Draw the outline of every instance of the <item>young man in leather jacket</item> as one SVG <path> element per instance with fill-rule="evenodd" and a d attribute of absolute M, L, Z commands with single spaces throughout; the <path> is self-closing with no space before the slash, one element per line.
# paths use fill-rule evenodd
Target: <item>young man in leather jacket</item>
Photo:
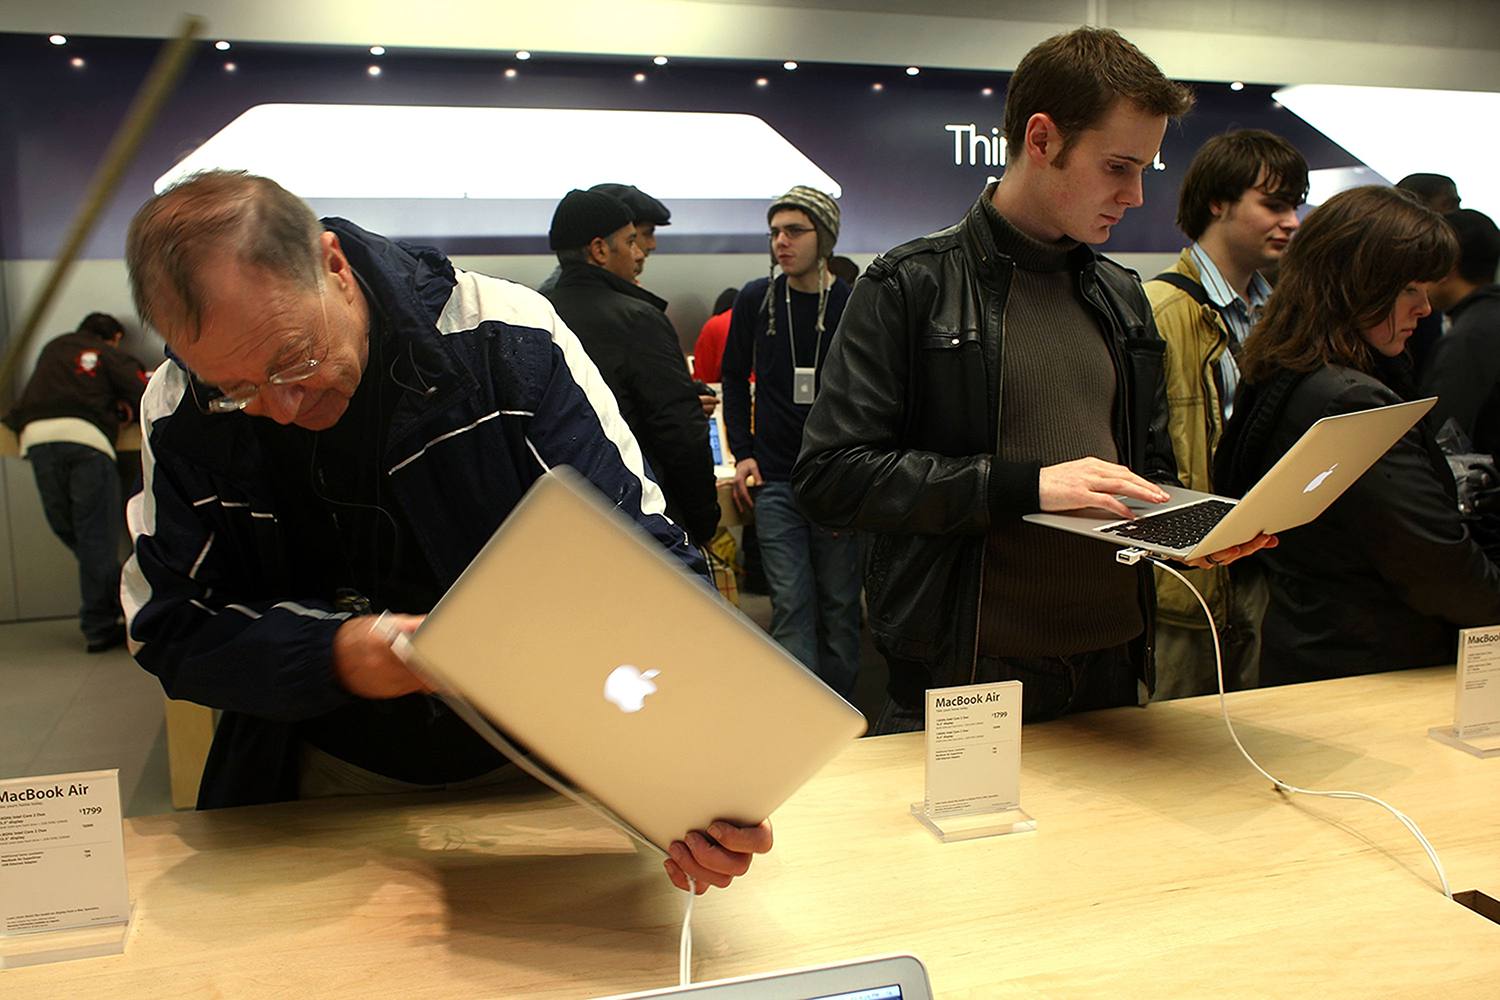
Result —
<path fill-rule="evenodd" d="M 1010 83 L 1005 114 L 1008 164 L 1003 180 L 989 186 L 958 225 L 896 248 L 875 261 L 858 285 L 838 331 L 793 475 L 801 508 L 816 522 L 873 533 L 865 580 L 871 630 L 890 665 L 890 700 L 876 732 L 917 729 L 923 725 L 925 688 L 1019 678 L 1027 720 L 1138 702 L 1139 681 L 1150 685 L 1150 571 L 1118 565 L 1111 546 L 1021 522 L 1024 513 L 1098 506 L 1128 517 L 1119 496 L 1159 502 L 1167 496 L 1155 483 L 1176 483 L 1162 372 L 1162 346 L 1138 278 L 1092 250 L 1142 197 L 1142 176 L 1157 154 L 1168 119 L 1187 112 L 1192 96 L 1114 31 L 1084 28 L 1044 41 L 1023 58 Z M 1225 562 L 1243 553 L 1232 549 L 1211 558 Z"/>

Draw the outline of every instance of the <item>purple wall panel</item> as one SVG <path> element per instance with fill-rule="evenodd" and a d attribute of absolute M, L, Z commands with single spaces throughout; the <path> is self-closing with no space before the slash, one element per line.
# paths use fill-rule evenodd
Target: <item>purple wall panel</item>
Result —
<path fill-rule="evenodd" d="M 873 253 L 956 221 L 994 168 L 953 164 L 954 137 L 943 125 L 974 123 L 983 134 L 999 124 L 1007 74 L 929 70 L 913 79 L 890 67 L 808 65 L 789 73 L 777 65 L 679 60 L 659 69 L 642 60 L 541 56 L 520 65 L 504 54 L 387 54 L 378 79 L 365 73 L 373 59 L 361 49 L 240 44 L 228 53 L 216 52 L 205 42 L 84 250 L 90 258 L 119 258 L 129 218 L 170 164 L 252 105 L 270 102 L 430 104 L 741 112 L 759 115 L 844 185 L 842 250 Z M 145 40 L 76 38 L 60 49 L 39 36 L 0 34 L 0 258 L 52 257 L 85 195 L 87 183 L 160 46 Z M 1128 214 L 1107 247 L 1114 252 L 1171 252 L 1183 245 L 1173 223 L 1177 185 L 1192 153 L 1206 137 L 1234 127 L 1261 127 L 1282 133 L 1302 150 L 1314 168 L 1354 165 L 1358 161 L 1270 99 L 1274 88 L 1250 86 L 1233 93 L 1223 83 L 1198 86 L 1198 108 L 1180 125 L 1169 128 L 1161 156 L 1168 169 L 1147 173 L 1145 206 Z M 544 239 L 445 233 L 405 221 L 388 234 L 419 238 L 465 253 L 545 252 Z M 757 251 L 764 245 L 757 225 L 710 235 L 662 232 L 662 252 Z M 430 143 L 425 135 L 372 135 L 367 147 L 314 151 L 344 161 L 352 172 L 390 143 Z M 598 161 L 601 180 L 630 180 L 631 149 L 595 149 L 580 153 Z M 373 217 L 350 216 L 377 229 L 380 219 L 421 217 L 408 202 L 399 213 L 371 206 Z M 736 150 L 701 149 L 702 170 Z M 504 79 L 503 68 L 514 65 L 521 71 L 515 80 Z M 642 85 L 631 82 L 637 70 L 649 75 Z M 86 60 L 82 70 L 69 65 L 74 56 Z M 230 59 L 239 67 L 233 75 L 222 68 Z"/>

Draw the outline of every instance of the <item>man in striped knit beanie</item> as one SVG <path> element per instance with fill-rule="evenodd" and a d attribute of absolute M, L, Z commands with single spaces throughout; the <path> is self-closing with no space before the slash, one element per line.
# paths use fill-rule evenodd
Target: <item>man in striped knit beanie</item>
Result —
<path fill-rule="evenodd" d="M 734 496 L 740 510 L 753 508 L 772 605 L 772 637 L 839 693 L 851 694 L 859 667 L 860 574 L 858 544 L 853 532 L 820 529 L 805 520 L 792 497 L 790 474 L 801 444 L 802 428 L 821 381 L 823 364 L 851 289 L 828 271 L 827 263 L 839 234 L 840 212 L 832 196 L 811 187 L 796 186 L 771 203 L 767 211 L 771 274 L 746 285 L 735 299 L 722 362 L 723 402 L 730 449 L 737 461 Z M 752 371 L 755 378 L 753 420 L 749 384 Z"/>

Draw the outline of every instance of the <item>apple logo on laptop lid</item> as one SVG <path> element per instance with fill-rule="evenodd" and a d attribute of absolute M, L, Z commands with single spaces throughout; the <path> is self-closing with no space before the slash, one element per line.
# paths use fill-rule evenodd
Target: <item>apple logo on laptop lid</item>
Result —
<path fill-rule="evenodd" d="M 1335 462 L 1332 466 L 1316 475 L 1304 488 L 1303 493 L 1311 493 L 1323 484 L 1323 483 L 1335 470 L 1340 463 Z"/>
<path fill-rule="evenodd" d="M 656 692 L 658 688 L 652 680 L 660 674 L 655 668 L 643 672 L 633 665 L 622 664 L 610 672 L 604 684 L 603 697 L 627 714 L 641 711 L 646 697 Z"/>

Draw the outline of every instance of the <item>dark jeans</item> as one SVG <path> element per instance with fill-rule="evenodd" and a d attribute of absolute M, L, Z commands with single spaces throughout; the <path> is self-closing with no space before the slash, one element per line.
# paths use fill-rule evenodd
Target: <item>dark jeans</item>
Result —
<path fill-rule="evenodd" d="M 849 698 L 855 686 L 860 665 L 860 543 L 855 532 L 832 532 L 810 523 L 797 508 L 790 483 L 772 481 L 759 488 L 755 495 L 755 520 L 772 606 L 771 636 L 841 696 Z"/>
<path fill-rule="evenodd" d="M 81 597 L 80 627 L 88 642 L 106 641 L 122 619 L 119 591 L 120 576 L 119 545 L 122 514 L 121 485 L 115 462 L 109 456 L 89 446 L 63 442 L 34 445 L 27 453 L 38 487 L 47 521 L 55 534 L 73 552 L 78 562 Z"/>
<path fill-rule="evenodd" d="M 1058 657 L 979 658 L 975 683 L 1017 680 L 1023 683 L 1022 705 L 1024 723 L 1038 722 L 1073 713 L 1139 704 L 1138 672 L 1130 657 L 1128 646 L 1121 646 Z M 874 729 L 874 735 L 918 731 L 925 729 L 925 702 L 909 707 L 889 699 Z"/>

